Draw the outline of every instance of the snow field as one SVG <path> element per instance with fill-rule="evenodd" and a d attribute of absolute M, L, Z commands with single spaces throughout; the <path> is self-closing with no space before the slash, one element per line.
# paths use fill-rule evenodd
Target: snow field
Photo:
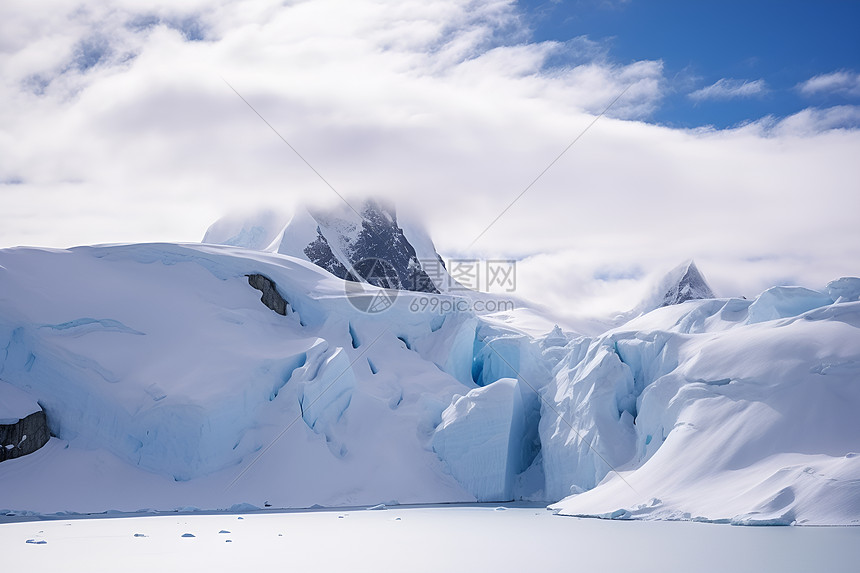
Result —
<path fill-rule="evenodd" d="M 860 555 L 860 528 L 740 528 L 706 524 L 659 522 L 622 523 L 554 516 L 542 507 L 491 506 L 388 508 L 377 512 L 358 509 L 279 513 L 213 514 L 58 520 L 0 524 L 0 539 L 4 552 L 4 566 L 12 570 L 117 571 L 282 571 L 289 570 L 394 572 L 398 571 L 435 572 L 442 571 L 499 572 L 580 570 L 653 572 L 695 570 L 703 573 L 732 571 L 853 572 Z"/>

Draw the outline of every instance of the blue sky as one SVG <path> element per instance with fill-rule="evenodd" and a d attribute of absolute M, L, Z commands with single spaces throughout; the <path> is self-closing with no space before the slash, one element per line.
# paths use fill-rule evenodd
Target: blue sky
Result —
<path fill-rule="evenodd" d="M 548 40 L 565 42 L 585 35 L 606 50 L 609 60 L 621 64 L 642 60 L 662 60 L 669 90 L 662 103 L 649 120 L 672 126 L 693 127 L 708 125 L 723 128 L 772 114 L 781 118 L 809 107 L 860 103 L 860 89 L 853 92 L 804 94 L 796 86 L 815 76 L 841 71 L 857 73 L 860 69 L 860 3 L 847 1 L 780 1 L 776 0 L 701 2 L 696 1 L 518 0 L 533 31 L 535 41 Z M 690 98 L 691 93 L 721 80 L 735 80 L 721 85 L 735 86 L 755 82 L 748 91 L 756 94 L 727 98 Z"/>

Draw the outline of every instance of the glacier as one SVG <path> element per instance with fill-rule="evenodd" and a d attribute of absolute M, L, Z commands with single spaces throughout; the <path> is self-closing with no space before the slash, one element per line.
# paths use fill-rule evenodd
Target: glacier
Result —
<path fill-rule="evenodd" d="M 402 291 L 388 310 L 367 314 L 351 303 L 347 282 L 304 259 L 257 247 L 262 240 L 241 225 L 223 228 L 222 235 L 255 248 L 209 244 L 148 244 L 81 247 L 65 250 L 18 248 L 0 250 L 0 404 L 41 406 L 53 436 L 41 450 L 0 463 L 0 509 L 41 513 L 183 508 L 224 509 L 238 505 L 294 507 L 521 500 L 543 500 L 561 514 L 626 519 L 679 519 L 754 524 L 860 524 L 860 423 L 854 414 L 860 404 L 860 279 L 843 277 L 818 290 L 782 286 L 767 290 L 754 300 L 697 298 L 647 311 L 598 335 L 584 336 L 531 309 L 489 313 L 409 304 L 427 293 Z M 250 276 L 266 277 L 265 289 L 284 300 L 284 315 L 264 304 Z M 492 295 L 465 292 L 433 295 L 449 300 Z"/>
<path fill-rule="evenodd" d="M 513 378 L 502 378 L 490 385 L 473 389 L 463 396 L 455 395 L 450 406 L 442 413 L 441 422 L 434 432 L 432 443 L 433 450 L 446 462 L 453 476 L 480 501 L 514 500 L 513 489 L 516 476 L 524 469 L 521 465 L 524 431 L 524 414 L 518 381 Z"/>
<path fill-rule="evenodd" d="M 859 402 L 860 303 L 838 303 L 804 291 L 791 309 L 771 289 L 753 301 L 735 299 L 702 301 L 658 310 L 593 340 L 586 341 L 560 366 L 547 392 L 555 414 L 541 417 L 541 434 L 549 497 L 565 497 L 553 506 L 564 515 L 588 515 L 612 518 L 685 519 L 750 524 L 860 524 L 860 462 L 857 451 L 860 440 L 860 423 L 854 413 Z M 761 313 L 779 318 L 763 321 Z"/>

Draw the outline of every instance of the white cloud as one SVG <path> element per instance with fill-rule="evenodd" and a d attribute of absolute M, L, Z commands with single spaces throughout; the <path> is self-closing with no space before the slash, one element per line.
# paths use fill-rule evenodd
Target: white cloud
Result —
<path fill-rule="evenodd" d="M 843 70 L 831 73 L 819 75 L 813 77 L 797 86 L 801 93 L 807 96 L 811 96 L 821 94 L 837 94 L 855 96 L 860 96 L 860 73 Z"/>
<path fill-rule="evenodd" d="M 722 78 L 713 84 L 699 89 L 692 92 L 687 96 L 696 101 L 711 100 L 724 100 L 738 98 L 758 97 L 767 93 L 768 89 L 764 79 L 752 80 L 742 80 L 726 78 Z"/>
<path fill-rule="evenodd" d="M 836 129 L 853 129 L 860 128 L 860 106 L 849 106 L 835 106 L 828 108 L 808 108 L 781 120 L 774 124 L 770 130 L 772 134 L 785 135 L 808 135 Z"/>
<path fill-rule="evenodd" d="M 142 11 L 136 1 L 113 2 L 109 9 L 92 0 L 71 11 L 64 2 L 4 2 L 0 8 L 0 162 L 0 246 L 27 244 L 58 246 L 99 242 L 200 239 L 208 225 L 224 213 L 256 206 L 286 207 L 307 197 L 338 199 L 221 80 L 222 75 L 343 195 L 382 194 L 397 199 L 400 210 L 420 212 L 443 255 L 524 257 L 520 274 L 522 293 L 573 313 L 634 305 L 639 280 L 605 270 L 639 268 L 646 274 L 692 256 L 720 294 L 753 294 L 775 281 L 797 281 L 814 287 L 839 274 L 860 274 L 860 200 L 856 192 L 860 131 L 849 128 L 854 108 L 809 111 L 781 122 L 758 122 L 735 130 L 676 130 L 641 122 L 659 103 L 666 89 L 661 61 L 643 61 L 622 65 L 580 43 L 528 42 L 513 2 L 482 0 L 318 0 L 281 5 L 261 0 L 200 2 L 176 13 L 167 0 Z M 615 96 L 632 83 L 626 95 L 469 250 L 468 245 Z M 106 57 L 90 67 L 73 66 L 80 42 L 97 35 L 107 41 Z M 554 55 L 583 45 L 583 57 L 567 68 L 552 65 Z M 204 40 L 191 42 L 179 22 L 199 21 Z M 47 82 L 39 95 L 31 88 L 34 75 Z"/>

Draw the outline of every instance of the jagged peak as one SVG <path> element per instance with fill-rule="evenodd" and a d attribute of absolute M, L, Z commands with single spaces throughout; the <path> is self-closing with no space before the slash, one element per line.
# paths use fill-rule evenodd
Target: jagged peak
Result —
<path fill-rule="evenodd" d="M 659 306 L 667 306 L 692 300 L 714 298 L 715 295 L 696 265 L 693 259 L 688 259 L 669 272 L 661 283 L 663 296 Z"/>
<path fill-rule="evenodd" d="M 272 217 L 253 216 L 244 222 L 235 218 L 226 218 L 212 226 L 204 239 L 210 242 L 232 244 L 258 250 L 266 250 L 307 260 L 346 280 L 377 284 L 363 273 L 364 261 L 381 260 L 388 264 L 397 279 L 378 286 L 435 293 L 447 283 L 447 276 L 439 276 L 437 261 L 441 260 L 425 230 L 418 224 L 399 224 L 394 203 L 385 198 L 370 197 L 359 200 L 354 199 L 325 206 L 317 205 L 297 206 L 288 222 Z M 427 260 L 432 262 L 432 277 L 424 267 Z"/>
<path fill-rule="evenodd" d="M 658 280 L 654 281 L 647 296 L 631 310 L 616 317 L 615 322 L 621 324 L 656 309 L 681 303 L 692 300 L 715 298 L 715 294 L 700 271 L 692 258 L 690 258 L 673 268 Z"/>

